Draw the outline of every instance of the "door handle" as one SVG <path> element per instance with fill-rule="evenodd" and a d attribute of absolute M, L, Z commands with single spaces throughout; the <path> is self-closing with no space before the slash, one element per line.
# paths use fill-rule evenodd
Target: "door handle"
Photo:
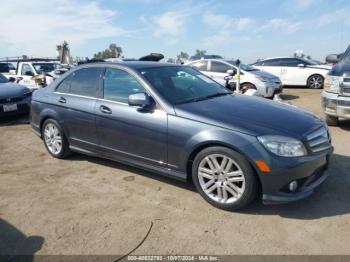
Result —
<path fill-rule="evenodd" d="M 59 103 L 66 103 L 66 99 L 64 97 L 60 97 L 58 100 Z"/>
<path fill-rule="evenodd" d="M 108 107 L 103 105 L 100 106 L 100 111 L 105 114 L 112 114 L 112 110 Z"/>

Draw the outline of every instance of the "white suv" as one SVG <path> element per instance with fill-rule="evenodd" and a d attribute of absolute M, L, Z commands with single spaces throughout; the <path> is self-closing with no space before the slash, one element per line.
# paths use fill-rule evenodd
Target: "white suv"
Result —
<path fill-rule="evenodd" d="M 240 77 L 240 87 L 243 92 L 250 89 L 254 89 L 257 90 L 257 95 L 265 97 L 272 97 L 276 94 L 281 93 L 282 89 L 281 83 L 280 79 L 276 76 L 266 72 L 260 70 L 248 65 L 241 64 Z M 187 65 L 196 69 L 200 71 L 222 85 L 226 84 L 225 76 L 227 76 L 227 70 L 233 70 L 235 74 L 238 69 L 237 62 L 232 60 L 216 59 L 202 59 L 200 60 L 192 61 L 189 63 Z M 232 80 L 230 80 L 230 85 L 231 89 L 235 89 L 235 83 L 237 80 L 237 76 L 236 73 Z"/>

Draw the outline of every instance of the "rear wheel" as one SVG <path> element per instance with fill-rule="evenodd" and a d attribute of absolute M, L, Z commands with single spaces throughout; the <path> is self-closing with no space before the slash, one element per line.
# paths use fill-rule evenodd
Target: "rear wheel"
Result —
<path fill-rule="evenodd" d="M 223 147 L 211 147 L 205 149 L 198 154 L 194 160 L 192 171 L 192 178 L 197 189 L 203 198 L 211 204 L 216 207 L 227 210 L 236 210 L 246 206 L 256 197 L 258 186 L 257 179 L 253 170 L 248 161 L 240 154 L 230 149 Z"/>
<path fill-rule="evenodd" d="M 71 153 L 69 149 L 69 145 L 67 140 L 64 134 L 63 130 L 58 123 L 58 122 L 52 119 L 48 119 L 43 123 L 42 130 L 42 136 L 45 146 L 47 150 L 53 157 L 58 158 L 65 158 Z"/>
<path fill-rule="evenodd" d="M 332 126 L 337 126 L 339 121 L 338 117 L 331 116 L 329 115 L 325 115 L 325 120 L 327 124 L 327 125 Z"/>
<path fill-rule="evenodd" d="M 323 88 L 324 82 L 324 77 L 320 75 L 316 75 L 318 74 L 314 75 L 313 75 L 308 78 L 307 83 L 308 88 L 314 89 L 318 89 Z"/>

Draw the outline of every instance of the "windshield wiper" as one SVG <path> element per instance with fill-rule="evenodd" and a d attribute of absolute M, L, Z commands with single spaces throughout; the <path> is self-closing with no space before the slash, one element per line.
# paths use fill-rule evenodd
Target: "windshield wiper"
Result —
<path fill-rule="evenodd" d="M 229 92 L 224 92 L 220 93 L 217 93 L 209 95 L 204 97 L 194 98 L 182 101 L 181 101 L 175 104 L 181 104 L 195 102 L 206 100 L 211 98 L 227 95 L 232 93 Z"/>

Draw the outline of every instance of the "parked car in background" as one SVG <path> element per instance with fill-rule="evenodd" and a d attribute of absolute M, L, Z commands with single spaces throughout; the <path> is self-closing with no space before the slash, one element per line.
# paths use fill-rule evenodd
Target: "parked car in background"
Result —
<path fill-rule="evenodd" d="M 201 59 L 223 59 L 223 57 L 219 55 L 203 55 L 201 56 L 197 55 L 193 55 L 195 56 L 191 56 L 188 61 L 193 61 Z"/>
<path fill-rule="evenodd" d="M 326 77 L 325 85 L 324 90 L 322 93 L 322 104 L 327 124 L 332 126 L 337 125 L 340 118 L 350 119 L 350 45 L 345 53 L 341 56 L 340 60 L 338 55 L 333 55 L 327 56 L 327 62 L 334 63 L 335 65 L 330 71 Z"/>
<path fill-rule="evenodd" d="M 15 79 L 16 82 L 24 85 L 31 89 L 37 89 L 41 87 L 40 81 L 37 81 L 39 75 L 41 78 L 45 77 L 45 86 L 51 83 L 62 73 L 60 63 L 56 62 L 41 60 L 28 59 L 27 61 L 24 60 L 17 63 L 17 68 L 8 72 L 3 75 L 9 79 Z"/>
<path fill-rule="evenodd" d="M 3 116 L 19 114 L 29 113 L 30 105 L 31 98 L 32 94 L 31 90 L 24 86 L 17 84 L 9 82 L 7 78 L 0 73 L 0 116 Z"/>
<path fill-rule="evenodd" d="M 240 87 L 243 93 L 250 89 L 256 89 L 258 95 L 264 97 L 273 97 L 274 95 L 282 92 L 282 87 L 281 82 L 278 77 L 267 72 L 262 71 L 251 66 L 243 64 L 241 64 L 240 77 Z M 187 65 L 196 69 L 208 76 L 217 82 L 225 86 L 226 82 L 225 78 L 228 70 L 234 70 L 233 74 L 236 75 L 238 70 L 238 66 L 236 61 L 232 60 L 216 59 L 202 59 L 200 60 L 193 61 L 185 65 Z M 230 81 L 230 86 L 232 90 L 236 87 L 236 79 L 235 77 Z"/>
<path fill-rule="evenodd" d="M 261 192 L 264 203 L 279 202 L 287 202 L 304 198 L 310 195 L 317 186 L 327 178 L 328 161 L 333 149 L 327 127 L 320 118 L 294 107 L 254 97 L 234 94 L 205 75 L 187 66 L 175 65 L 151 62 L 124 62 L 87 64 L 75 68 L 46 88 L 40 89 L 33 94 L 31 117 L 31 124 L 35 133 L 43 139 L 46 149 L 53 157 L 62 158 L 67 157 L 71 151 L 115 160 L 185 181 L 191 179 L 202 196 L 210 203 L 217 207 L 230 210 L 241 208 L 247 205 Z"/>
<path fill-rule="evenodd" d="M 14 71 L 16 70 L 15 66 L 11 63 L 7 62 L 0 62 L 0 73 L 10 73 L 8 72 Z"/>
<path fill-rule="evenodd" d="M 323 88 L 325 76 L 326 76 L 331 67 L 330 65 L 325 65 L 319 64 L 313 60 L 309 60 L 300 58 L 290 57 L 279 57 L 275 58 L 271 58 L 259 61 L 253 64 L 254 67 L 278 76 L 281 80 L 284 86 L 306 86 L 310 88 L 317 89 Z"/>

